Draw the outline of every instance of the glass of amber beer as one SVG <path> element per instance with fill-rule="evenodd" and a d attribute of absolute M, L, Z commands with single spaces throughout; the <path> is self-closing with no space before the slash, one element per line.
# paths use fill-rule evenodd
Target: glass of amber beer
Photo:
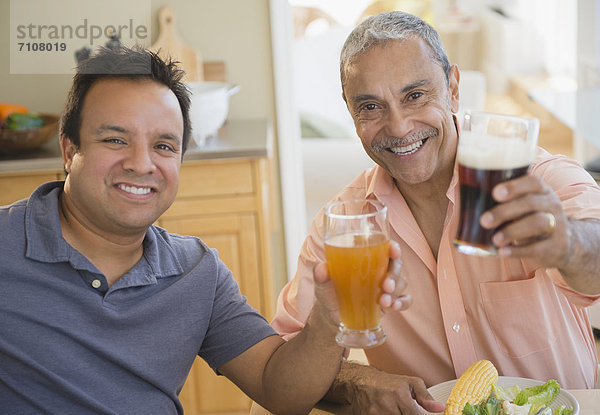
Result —
<path fill-rule="evenodd" d="M 481 112 L 467 112 L 464 117 L 460 133 L 457 152 L 460 190 L 460 210 L 459 223 L 454 243 L 458 251 L 465 254 L 484 256 L 497 255 L 491 238 L 497 229 L 485 229 L 480 224 L 480 216 L 497 204 L 492 196 L 492 189 L 499 183 L 517 178 L 526 174 L 535 156 L 540 122 L 534 118 L 526 118 Z"/>
<path fill-rule="evenodd" d="M 341 321 L 336 340 L 342 347 L 365 348 L 376 346 L 383 343 L 386 337 L 380 325 L 380 311 L 378 301 L 381 291 L 381 285 L 388 269 L 389 257 L 389 240 L 387 216 L 387 208 L 377 201 L 360 199 L 334 202 L 325 207 L 324 224 L 324 242 L 328 269 L 336 291 Z"/>

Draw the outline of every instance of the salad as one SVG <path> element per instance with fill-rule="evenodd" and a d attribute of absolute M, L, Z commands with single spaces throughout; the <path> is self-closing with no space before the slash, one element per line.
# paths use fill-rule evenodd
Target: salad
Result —
<path fill-rule="evenodd" d="M 503 388 L 495 384 L 492 387 L 492 393 L 486 401 L 478 405 L 472 405 L 467 403 L 462 411 L 463 415 L 569 415 L 573 414 L 574 410 L 563 405 L 553 409 L 549 406 L 560 392 L 560 384 L 555 380 L 550 380 L 543 384 L 522 389 L 517 384 L 508 388 Z"/>

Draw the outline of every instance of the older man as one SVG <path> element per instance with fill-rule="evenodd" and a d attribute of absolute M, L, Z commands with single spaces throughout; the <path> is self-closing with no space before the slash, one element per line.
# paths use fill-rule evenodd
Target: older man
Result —
<path fill-rule="evenodd" d="M 364 148 L 378 166 L 363 172 L 333 199 L 374 198 L 388 206 L 393 239 L 401 245 L 404 272 L 415 304 L 405 313 L 386 312 L 382 324 L 389 340 L 382 346 L 366 350 L 370 366 L 344 363 L 328 398 L 351 403 L 359 413 L 420 413 L 421 398 L 413 392 L 423 379 L 427 387 L 459 376 L 472 363 L 483 358 L 491 360 L 502 375 L 543 379 L 556 378 L 567 388 L 591 388 L 595 383 L 597 360 L 587 307 L 600 299 L 600 191 L 592 178 L 575 162 L 539 149 L 530 175 L 498 185 L 492 193 L 499 204 L 481 217 L 482 226 L 490 229 L 506 223 L 493 237 L 500 254 L 495 257 L 476 257 L 459 254 L 451 245 L 458 223 L 458 197 L 456 152 L 459 133 L 456 117 L 460 76 L 458 68 L 450 65 L 437 33 L 429 24 L 414 16 L 397 11 L 373 16 L 356 27 L 347 39 L 341 53 L 341 78 L 344 98 Z M 311 269 L 324 259 L 321 213 L 312 224 L 300 254 L 296 276 L 281 292 L 274 327 L 289 337 L 302 328 L 314 301 Z"/>

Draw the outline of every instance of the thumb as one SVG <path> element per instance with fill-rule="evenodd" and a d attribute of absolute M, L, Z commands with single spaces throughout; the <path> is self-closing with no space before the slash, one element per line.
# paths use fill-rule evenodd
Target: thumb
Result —
<path fill-rule="evenodd" d="M 337 314 L 338 307 L 337 300 L 333 283 L 328 272 L 327 265 L 324 263 L 320 263 L 315 266 L 313 271 L 314 277 L 314 290 L 316 301 L 320 303 L 323 307 L 331 312 L 339 322 L 339 317 Z"/>
<path fill-rule="evenodd" d="M 418 390 L 420 391 L 415 391 L 415 397 L 420 406 L 427 411 L 433 413 L 437 413 L 445 411 L 445 403 L 436 401 L 433 397 L 427 390 L 422 390 L 424 391 Z"/>
<path fill-rule="evenodd" d="M 429 412 L 434 413 L 439 413 L 444 411 L 445 409 L 445 405 L 444 403 L 433 400 L 425 400 L 421 401 L 418 401 L 419 405 L 424 409 Z"/>
<path fill-rule="evenodd" d="M 331 280 L 330 279 L 326 263 L 320 263 L 315 266 L 314 271 L 314 279 L 317 284 L 322 284 L 326 283 Z"/>

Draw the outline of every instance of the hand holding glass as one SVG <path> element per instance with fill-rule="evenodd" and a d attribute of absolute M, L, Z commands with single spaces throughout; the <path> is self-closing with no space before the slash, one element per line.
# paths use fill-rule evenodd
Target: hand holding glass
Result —
<path fill-rule="evenodd" d="M 389 261 L 389 241 L 387 217 L 387 208 L 377 201 L 369 200 L 351 200 L 332 203 L 325 208 L 324 225 L 324 239 L 328 270 L 334 285 L 337 297 L 341 322 L 336 341 L 344 347 L 366 348 L 382 344 L 385 340 L 385 335 L 380 325 L 381 311 L 378 304 L 378 300 L 381 293 L 381 286 L 387 272 Z"/>
<path fill-rule="evenodd" d="M 479 112 L 465 114 L 458 144 L 457 155 L 459 167 L 460 201 L 460 212 L 458 228 L 454 243 L 459 252 L 471 255 L 487 256 L 496 254 L 496 249 L 492 242 L 492 236 L 498 229 L 484 229 L 480 224 L 480 216 L 498 204 L 492 197 L 492 190 L 499 183 L 518 178 L 526 174 L 535 157 L 540 122 L 536 119 Z"/>

